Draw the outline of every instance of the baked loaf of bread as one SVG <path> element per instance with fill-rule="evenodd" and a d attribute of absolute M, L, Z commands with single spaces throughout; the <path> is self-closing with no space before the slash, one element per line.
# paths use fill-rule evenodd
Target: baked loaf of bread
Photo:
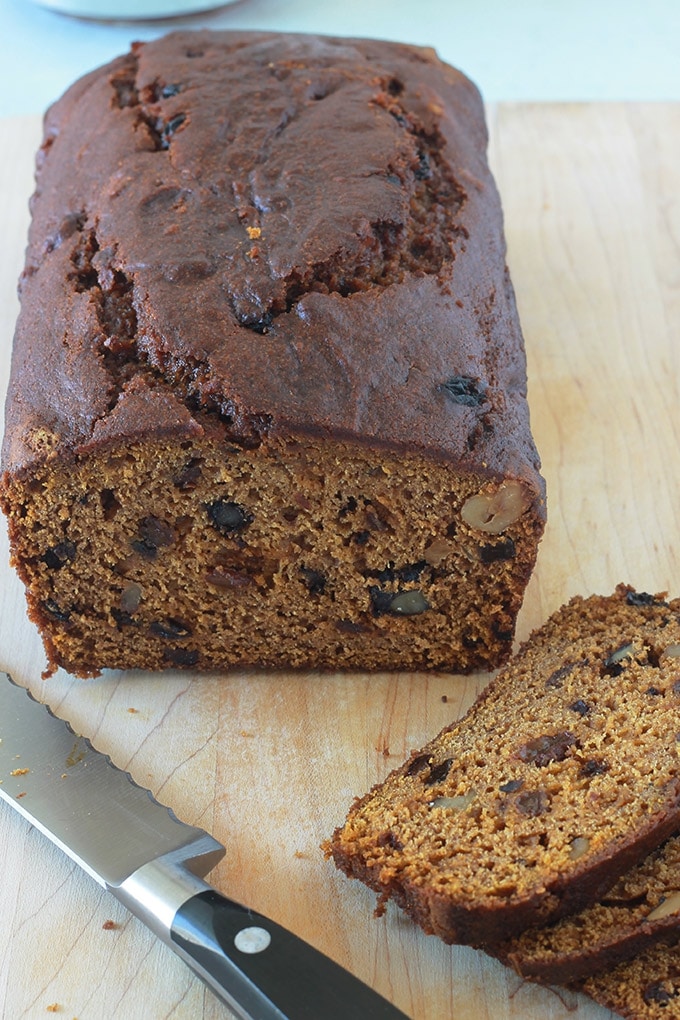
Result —
<path fill-rule="evenodd" d="M 257 33 L 179 32 L 146 44 L 77 82 L 46 116 L 7 407 L 0 500 L 8 518 L 13 561 L 26 586 L 30 614 L 42 632 L 51 664 L 87 676 L 107 667 L 224 667 L 234 664 L 328 668 L 472 670 L 505 661 L 545 520 L 544 488 L 529 425 L 523 344 L 506 263 L 499 200 L 487 166 L 483 105 L 474 86 L 429 50 L 382 42 Z"/>
<path fill-rule="evenodd" d="M 393 898 L 418 924 L 447 941 L 483 946 L 495 945 L 531 926 L 546 924 L 595 902 L 620 877 L 680 827 L 680 600 L 670 603 L 621 585 L 611 597 L 574 598 L 538 629 L 489 686 L 464 718 L 447 729 L 353 806 L 345 824 L 335 832 L 326 849 L 341 870 L 364 881 L 385 899 Z"/>
<path fill-rule="evenodd" d="M 659 941 L 678 938 L 680 934 L 680 837 L 676 836 L 648 856 L 641 864 L 624 874 L 602 900 L 573 916 L 566 917 L 552 925 L 528 930 L 509 942 L 494 948 L 493 953 L 525 978 L 549 983 L 570 984 L 617 965 Z M 680 955 L 678 973 L 680 978 Z"/>

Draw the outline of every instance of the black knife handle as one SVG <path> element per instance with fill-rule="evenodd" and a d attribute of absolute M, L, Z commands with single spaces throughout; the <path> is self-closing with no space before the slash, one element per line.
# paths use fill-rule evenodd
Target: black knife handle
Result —
<path fill-rule="evenodd" d="M 170 930 L 171 945 L 230 1008 L 243 1020 L 373 1020 L 408 1020 L 407 1016 L 355 977 L 304 941 L 272 921 L 229 900 L 211 888 L 190 897 L 177 911 Z"/>

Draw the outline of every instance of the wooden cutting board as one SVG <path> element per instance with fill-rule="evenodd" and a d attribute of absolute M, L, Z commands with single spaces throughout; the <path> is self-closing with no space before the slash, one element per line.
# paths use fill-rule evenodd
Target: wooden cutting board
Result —
<path fill-rule="evenodd" d="M 510 262 L 526 336 L 533 427 L 548 484 L 550 519 L 519 623 L 520 639 L 573 593 L 608 592 L 622 579 L 643 590 L 679 592 L 680 466 L 680 106 L 679 105 L 505 105 L 489 110 L 492 161 L 504 202 Z M 78 682 L 61 673 L 44 682 L 42 648 L 25 615 L 22 590 L 8 567 L 5 544 L 0 551 L 0 663 L 186 820 L 206 828 L 227 845 L 227 856 L 211 876 L 217 888 L 269 915 L 341 962 L 417 1020 L 604 1020 L 612 1015 L 581 996 L 532 987 L 483 954 L 426 937 L 395 909 L 375 920 L 375 896 L 324 861 L 318 845 L 341 822 L 351 801 L 467 708 L 489 678 L 439 675 L 289 676 L 239 673 L 223 676 L 110 674 L 96 681 Z M 230 1014 L 147 930 L 5 804 L 0 804 L 0 1015 L 13 1020 L 55 1013 L 71 1020 L 214 1020 Z M 0 213 L 4 236 L 0 252 L 0 385 L 6 384 L 16 303 L 15 284 L 22 259 L 38 121 L 23 119 L 0 123 Z"/>

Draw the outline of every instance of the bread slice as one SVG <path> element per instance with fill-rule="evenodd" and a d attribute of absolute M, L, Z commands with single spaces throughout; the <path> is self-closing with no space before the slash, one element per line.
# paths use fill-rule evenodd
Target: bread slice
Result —
<path fill-rule="evenodd" d="M 425 930 L 447 941 L 481 946 L 497 944 L 533 925 L 546 924 L 595 902 L 626 872 L 680 827 L 680 601 L 670 602 L 620 584 L 612 596 L 575 597 L 548 620 L 489 685 L 465 717 L 448 728 L 352 807 L 347 820 L 325 847 L 339 868 L 378 891 L 382 901 L 392 898 Z"/>
<path fill-rule="evenodd" d="M 563 918 L 552 925 L 527 930 L 515 938 L 494 948 L 493 954 L 528 979 L 546 983 L 569 984 L 609 969 L 641 952 L 655 943 L 680 937 L 680 836 L 674 836 L 651 854 L 639 865 L 623 875 L 599 902 L 574 915 Z"/>
<path fill-rule="evenodd" d="M 611 970 L 606 970 L 590 978 L 582 984 L 581 990 L 603 1006 L 613 1010 L 628 1020 L 678 1020 L 680 1016 L 680 945 L 659 944 L 648 949 L 631 960 Z"/>

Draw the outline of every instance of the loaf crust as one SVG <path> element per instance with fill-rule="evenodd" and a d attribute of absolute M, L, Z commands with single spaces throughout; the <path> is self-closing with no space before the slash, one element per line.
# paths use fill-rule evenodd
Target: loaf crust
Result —
<path fill-rule="evenodd" d="M 84 676 L 111 667 L 314 666 L 324 668 L 487 668 L 504 661 L 545 521 L 544 485 L 529 425 L 524 348 L 507 268 L 499 201 L 487 164 L 483 107 L 476 87 L 426 49 L 381 42 L 260 33 L 179 32 L 145 44 L 80 80 L 46 114 L 7 404 L 0 501 L 8 518 L 13 561 L 26 585 L 29 611 L 43 635 L 51 662 Z"/>
<path fill-rule="evenodd" d="M 544 925 L 595 902 L 626 872 L 680 827 L 680 744 L 676 738 L 680 681 L 680 599 L 670 603 L 621 585 L 611 597 L 575 598 L 540 627 L 487 688 L 468 713 L 357 802 L 325 848 L 340 869 L 375 889 L 383 900 L 394 899 L 424 930 L 450 942 L 492 947 L 532 926 Z"/>

